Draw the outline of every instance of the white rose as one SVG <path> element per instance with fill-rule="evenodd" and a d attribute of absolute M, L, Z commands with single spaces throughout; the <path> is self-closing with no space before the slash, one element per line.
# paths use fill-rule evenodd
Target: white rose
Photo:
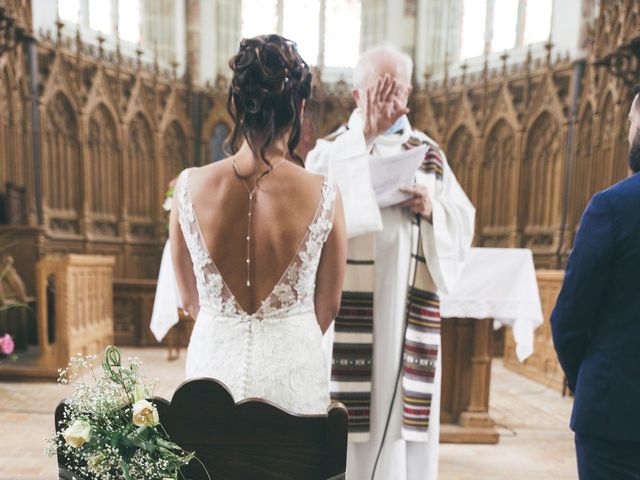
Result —
<path fill-rule="evenodd" d="M 168 212 L 172 210 L 172 206 L 173 202 L 171 197 L 167 197 L 163 203 L 162 207 L 163 207 L 164 210 Z"/>
<path fill-rule="evenodd" d="M 91 439 L 91 426 L 87 421 L 83 420 L 77 420 L 63 432 L 63 436 L 67 444 L 75 448 L 79 448 Z"/>
<path fill-rule="evenodd" d="M 159 420 L 158 413 L 154 405 L 148 401 L 143 399 L 138 401 L 133 405 L 132 420 L 135 425 L 141 427 L 145 426 L 152 427 L 159 424 Z"/>

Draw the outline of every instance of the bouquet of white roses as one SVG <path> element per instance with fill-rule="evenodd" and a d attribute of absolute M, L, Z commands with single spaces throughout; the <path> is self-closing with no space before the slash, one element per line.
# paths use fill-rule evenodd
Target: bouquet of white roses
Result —
<path fill-rule="evenodd" d="M 179 469 L 195 457 L 170 441 L 160 423 L 155 405 L 146 399 L 152 397 L 155 382 L 148 381 L 140 372 L 141 361 L 129 358 L 126 366 L 122 365 L 119 348 L 111 346 L 106 349 L 101 375 L 96 375 L 92 362 L 96 358 L 77 355 L 72 358 L 67 368 L 60 370 L 59 383 L 75 385 L 73 394 L 66 400 L 63 416 L 56 433 L 49 439 L 46 451 L 51 456 L 58 454 L 68 470 L 87 479 L 108 480 L 122 479 L 129 480 L 171 480 L 183 478 Z"/>

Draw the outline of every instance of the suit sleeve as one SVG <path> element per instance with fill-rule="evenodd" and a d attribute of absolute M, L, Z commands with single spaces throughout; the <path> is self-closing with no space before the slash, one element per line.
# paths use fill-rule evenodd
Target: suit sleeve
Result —
<path fill-rule="evenodd" d="M 567 377 L 569 386 L 574 392 L 580 366 L 588 345 L 591 333 L 601 314 L 601 305 L 603 294 L 609 279 L 614 247 L 613 217 L 610 203 L 602 192 L 592 198 L 583 215 L 568 262 L 563 285 L 550 319 L 554 344 L 561 365 Z"/>

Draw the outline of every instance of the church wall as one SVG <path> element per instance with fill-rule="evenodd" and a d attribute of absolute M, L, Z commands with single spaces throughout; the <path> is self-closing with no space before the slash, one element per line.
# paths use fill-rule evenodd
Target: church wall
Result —
<path fill-rule="evenodd" d="M 166 238 L 167 215 L 161 207 L 168 181 L 184 168 L 220 158 L 222 139 L 232 126 L 226 110 L 227 80 L 221 76 L 205 87 L 197 87 L 178 76 L 177 67 L 169 72 L 140 58 L 130 59 L 64 31 L 62 23 L 55 34 L 44 33 L 38 42 L 38 159 L 34 152 L 26 40 L 19 40 L 15 48 L 0 55 L 0 194 L 9 180 L 27 188 L 27 225 L 43 227 L 45 238 L 43 252 L 68 251 L 116 255 L 115 278 L 153 279 L 157 274 L 162 247 Z M 586 61 L 574 62 L 548 45 L 546 58 L 510 66 L 506 56 L 500 66 L 437 81 L 416 88 L 410 103 L 413 124 L 441 143 L 458 178 L 477 208 L 476 246 L 531 247 L 538 267 L 561 268 L 566 260 L 582 211 L 592 194 L 626 176 L 626 115 L 630 101 L 630 85 L 592 62 L 609 54 L 637 32 L 637 1 L 603 2 Z M 309 110 L 311 138 L 328 134 L 346 120 L 354 105 L 347 82 L 322 83 L 315 74 Z M 390 3 L 379 0 L 367 2 L 376 18 Z M 39 178 L 35 173 L 39 161 L 44 174 Z M 42 223 L 38 223 L 38 206 L 42 212 Z M 416 9 L 424 8 L 424 2 L 416 2 Z M 24 17 L 29 31 L 30 13 Z"/>

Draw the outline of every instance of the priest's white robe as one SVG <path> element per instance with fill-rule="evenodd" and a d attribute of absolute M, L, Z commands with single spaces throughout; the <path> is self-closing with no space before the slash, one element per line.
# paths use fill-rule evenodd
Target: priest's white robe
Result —
<path fill-rule="evenodd" d="M 367 480 L 371 479 L 393 395 L 397 395 L 375 476 L 375 480 L 433 480 L 437 479 L 440 405 L 441 357 L 439 352 L 434 385 L 435 389 L 430 416 L 429 438 L 427 442 L 405 441 L 401 435 L 402 411 L 401 385 L 393 392 L 400 364 L 410 263 L 413 215 L 408 209 L 395 206 L 379 209 L 369 177 L 368 162 L 370 156 L 385 156 L 399 154 L 410 135 L 436 144 L 421 132 L 412 130 L 408 124 L 401 133 L 376 137 L 372 145 L 365 145 L 362 116 L 357 108 L 352 114 L 347 129 L 343 128 L 332 140 L 320 140 L 306 158 L 306 166 L 311 171 L 327 174 L 329 170 L 342 192 L 348 234 L 350 238 L 375 231 L 375 272 L 371 422 L 370 439 L 365 442 L 350 442 L 348 448 L 347 480 Z M 466 253 L 471 244 L 475 211 L 443 157 L 444 169 L 441 184 L 437 185 L 434 176 L 416 172 L 416 182 L 426 186 L 433 206 L 433 223 L 422 220 L 423 246 L 434 291 L 448 292 L 459 276 Z M 334 333 L 330 329 L 324 338 L 330 360 Z"/>

